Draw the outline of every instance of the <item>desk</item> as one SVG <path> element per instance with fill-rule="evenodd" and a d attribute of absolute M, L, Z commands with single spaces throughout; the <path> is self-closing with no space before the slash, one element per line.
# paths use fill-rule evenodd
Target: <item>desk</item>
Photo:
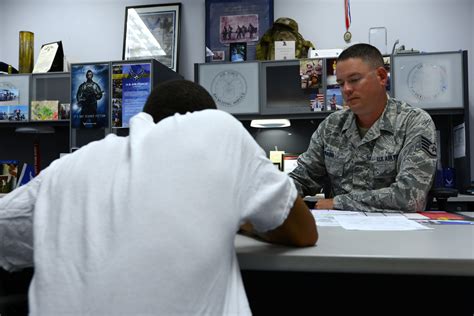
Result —
<path fill-rule="evenodd" d="M 319 239 L 316 247 L 302 248 L 293 248 L 268 244 L 243 236 L 237 236 L 235 243 L 238 257 L 250 303 L 255 314 L 281 313 L 285 311 L 293 313 L 295 306 L 299 313 L 307 313 L 309 309 L 319 310 L 317 304 L 332 305 L 339 312 L 347 312 L 351 314 L 357 310 L 363 314 L 386 314 L 379 309 L 386 305 L 397 305 L 389 307 L 391 312 L 396 311 L 402 314 L 411 314 L 409 304 L 421 304 L 418 311 L 425 315 L 431 311 L 437 314 L 449 303 L 448 315 L 472 315 L 474 311 L 474 301 L 472 297 L 474 290 L 474 225 L 430 225 L 433 230 L 396 232 L 388 231 L 349 231 L 339 227 L 319 227 Z M 261 293 L 265 293 L 272 298 L 268 302 Z M 368 310 L 368 303 L 373 308 L 372 312 Z M 438 306 L 438 301 L 443 302 L 442 306 Z"/>

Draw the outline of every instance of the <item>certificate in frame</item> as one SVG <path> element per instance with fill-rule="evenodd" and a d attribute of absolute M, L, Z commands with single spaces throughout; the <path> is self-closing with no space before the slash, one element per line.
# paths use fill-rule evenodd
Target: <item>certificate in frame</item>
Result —
<path fill-rule="evenodd" d="M 122 58 L 125 60 L 135 59 L 154 58 L 178 73 L 179 38 L 180 36 L 180 21 L 181 3 L 172 3 L 170 4 L 131 6 L 126 7 L 124 37 L 123 54 Z"/>
<path fill-rule="evenodd" d="M 206 16 L 206 22 L 205 35 L 206 47 L 215 52 L 225 51 L 225 61 L 230 59 L 229 47 L 230 43 L 239 42 L 247 42 L 247 60 L 251 61 L 256 59 L 256 45 L 263 35 L 273 25 L 273 0 L 245 0 L 241 1 L 231 0 L 205 0 Z"/>
<path fill-rule="evenodd" d="M 414 106 L 426 109 L 464 108 L 463 60 L 462 51 L 457 52 L 453 52 L 394 55 L 392 59 L 392 67 L 393 93 L 395 98 L 406 102 Z"/>

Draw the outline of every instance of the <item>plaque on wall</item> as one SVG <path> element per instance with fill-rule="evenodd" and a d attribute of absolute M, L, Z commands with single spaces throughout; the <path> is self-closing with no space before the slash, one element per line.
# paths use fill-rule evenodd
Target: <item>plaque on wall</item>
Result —
<path fill-rule="evenodd" d="M 64 55 L 63 50 L 62 43 L 63 42 L 59 41 L 42 45 L 37 61 L 34 67 L 32 72 L 35 73 L 58 72 L 62 72 L 64 64 Z"/>
<path fill-rule="evenodd" d="M 431 53 L 411 55 L 394 55 L 392 63 L 392 67 L 394 86 L 394 97 L 400 100 L 405 101 L 413 106 L 428 109 L 459 108 L 464 108 L 463 81 L 463 63 L 462 52 L 448 52 L 446 53 Z"/>
<path fill-rule="evenodd" d="M 259 113 L 259 85 L 258 72 L 259 66 L 258 62 L 247 62 L 245 63 L 230 63 L 208 64 L 202 64 L 198 65 L 198 83 L 204 87 L 211 95 L 214 99 L 219 109 L 234 114 L 254 114 Z"/>

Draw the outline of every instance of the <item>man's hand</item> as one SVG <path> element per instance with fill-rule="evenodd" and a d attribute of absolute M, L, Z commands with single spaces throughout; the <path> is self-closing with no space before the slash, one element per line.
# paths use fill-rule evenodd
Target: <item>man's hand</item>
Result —
<path fill-rule="evenodd" d="M 294 204 L 284 222 L 279 226 L 272 230 L 261 233 L 254 230 L 253 226 L 249 221 L 240 226 L 240 233 L 246 235 L 258 238 L 268 242 L 292 246 L 303 247 L 314 246 L 318 238 L 318 234 L 315 220 L 302 198 L 298 196 L 297 197 Z"/>
<path fill-rule="evenodd" d="M 334 206 L 333 199 L 321 199 L 319 200 L 318 200 L 315 206 L 316 209 L 334 209 Z"/>
<path fill-rule="evenodd" d="M 244 234 L 251 235 L 255 234 L 254 233 L 253 225 L 249 222 L 248 221 L 246 222 L 240 226 L 240 232 Z"/>

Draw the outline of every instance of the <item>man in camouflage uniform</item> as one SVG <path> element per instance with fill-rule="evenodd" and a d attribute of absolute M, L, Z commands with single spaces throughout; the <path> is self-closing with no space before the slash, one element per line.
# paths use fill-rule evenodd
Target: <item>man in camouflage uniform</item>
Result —
<path fill-rule="evenodd" d="M 312 136 L 308 150 L 299 157 L 297 167 L 290 175 L 293 179 L 301 195 L 315 195 L 328 180 L 334 198 L 318 200 L 316 207 L 322 209 L 337 209 L 371 211 L 383 211 L 398 210 L 411 212 L 424 210 L 426 198 L 434 177 L 437 156 L 435 127 L 431 118 L 424 110 L 412 107 L 406 103 L 388 97 L 385 88 L 388 76 L 383 64 L 383 58 L 376 48 L 367 44 L 356 44 L 343 51 L 338 58 L 336 69 L 337 80 L 349 109 L 333 113 L 322 122 Z"/>

